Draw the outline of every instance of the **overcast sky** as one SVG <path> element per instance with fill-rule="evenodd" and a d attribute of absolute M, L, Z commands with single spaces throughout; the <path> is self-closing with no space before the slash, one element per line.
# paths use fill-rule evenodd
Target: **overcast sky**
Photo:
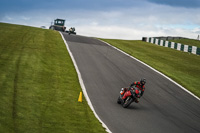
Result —
<path fill-rule="evenodd" d="M 44 26 L 48 28 L 53 20 L 57 18 L 61 18 L 66 20 L 65 26 L 69 29 L 71 27 L 75 27 L 77 34 L 95 37 L 123 39 L 129 39 L 134 40 L 139 39 L 141 40 L 143 36 L 151 37 L 158 36 L 181 36 L 196 39 L 199 34 L 200 36 L 200 0 L 57 0 L 0 0 L 0 22 L 5 22 L 9 23 L 33 26 L 37 27 Z"/>

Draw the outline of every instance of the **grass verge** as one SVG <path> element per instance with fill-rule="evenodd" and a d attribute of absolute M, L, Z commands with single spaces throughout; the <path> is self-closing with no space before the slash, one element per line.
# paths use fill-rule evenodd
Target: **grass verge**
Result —
<path fill-rule="evenodd" d="M 5 133 L 23 132 L 30 133 L 37 133 L 41 132 L 46 133 L 52 132 L 53 133 L 70 133 L 74 132 L 78 133 L 101 132 L 105 132 L 105 130 L 96 118 L 83 97 L 83 103 L 77 103 L 79 93 L 81 90 L 76 72 L 65 45 L 59 33 L 55 31 L 23 26 L 0 23 L 0 91 L 0 132 Z"/>
<path fill-rule="evenodd" d="M 197 55 L 192 54 L 179 51 L 169 48 L 163 47 L 153 44 L 141 41 L 131 40 L 126 40 L 106 39 L 100 39 L 104 41 L 105 41 L 114 46 L 120 49 L 133 56 L 149 65 L 154 68 L 163 73 L 183 86 L 193 93 L 197 96 L 200 97 L 200 81 L 199 83 L 200 77 L 200 57 Z"/>

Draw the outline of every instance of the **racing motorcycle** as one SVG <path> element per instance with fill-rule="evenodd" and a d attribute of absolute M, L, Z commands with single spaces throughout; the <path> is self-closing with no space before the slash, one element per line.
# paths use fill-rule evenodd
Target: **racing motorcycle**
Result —
<path fill-rule="evenodd" d="M 125 90 L 124 89 L 123 87 L 121 91 L 120 90 L 120 95 L 117 101 L 118 104 L 122 104 L 123 107 L 126 108 L 133 102 L 136 102 L 139 97 L 140 99 L 141 95 L 141 90 L 139 88 L 135 87 L 131 88 L 127 88 L 129 89 L 123 94 L 121 93 Z"/>

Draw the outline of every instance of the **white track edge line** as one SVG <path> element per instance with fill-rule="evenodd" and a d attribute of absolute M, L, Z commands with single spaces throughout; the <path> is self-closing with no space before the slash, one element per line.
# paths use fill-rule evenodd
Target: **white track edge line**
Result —
<path fill-rule="evenodd" d="M 106 130 L 108 133 L 112 133 L 106 125 L 99 117 L 95 111 L 89 97 L 88 96 L 85 85 L 84 84 L 81 74 L 75 60 L 71 51 L 69 48 L 69 46 L 66 41 L 62 33 L 60 32 L 59 32 L 61 35 L 63 40 L 70 55 L 72 60 L 78 76 L 79 82 L 81 86 L 82 90 L 88 104 L 93 112 L 95 116 Z"/>
<path fill-rule="evenodd" d="M 200 98 L 195 95 L 191 92 L 176 82 L 164 74 L 155 69 L 143 62 L 136 58 L 132 56 L 127 53 L 126 53 L 118 48 L 117 48 L 110 44 L 102 40 L 98 39 L 99 40 L 105 43 L 111 47 L 112 47 L 117 50 L 128 56 L 137 61 L 148 67 L 154 71 L 161 75 L 175 84 L 188 93 L 200 101 Z"/>

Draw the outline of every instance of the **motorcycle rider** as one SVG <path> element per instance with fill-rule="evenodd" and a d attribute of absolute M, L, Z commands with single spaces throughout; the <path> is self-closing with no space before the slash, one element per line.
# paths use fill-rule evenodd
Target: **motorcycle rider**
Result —
<path fill-rule="evenodd" d="M 120 92 L 122 96 L 128 89 L 129 91 L 132 87 L 136 87 L 140 89 L 141 91 L 141 95 L 140 95 L 141 97 L 144 93 L 146 80 L 147 79 L 143 78 L 139 81 L 136 81 L 131 84 L 129 88 L 122 88 L 121 92 Z M 134 102 L 138 103 L 139 102 L 139 98 L 136 98 L 136 101 Z M 127 98 L 124 96 L 123 96 L 122 100 L 123 98 L 123 100 Z"/>

